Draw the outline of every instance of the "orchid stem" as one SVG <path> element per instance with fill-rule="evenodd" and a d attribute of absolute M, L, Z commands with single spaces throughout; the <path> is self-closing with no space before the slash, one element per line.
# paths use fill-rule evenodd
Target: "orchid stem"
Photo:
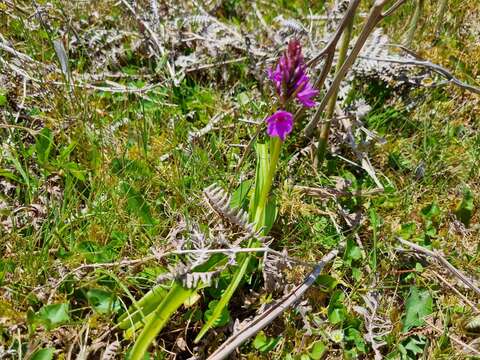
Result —
<path fill-rule="evenodd" d="M 336 102 L 337 101 L 338 89 L 337 89 L 332 96 L 329 101 L 326 113 L 326 116 L 325 120 L 321 126 L 319 133 L 318 143 L 316 155 L 314 161 L 314 167 L 318 169 L 321 167 L 325 159 L 331 123 L 332 118 L 334 114 Z M 339 72 L 342 66 L 345 61 L 352 33 L 354 16 L 347 20 L 349 21 L 343 33 L 339 51 L 338 60 L 336 66 L 336 74 Z"/>

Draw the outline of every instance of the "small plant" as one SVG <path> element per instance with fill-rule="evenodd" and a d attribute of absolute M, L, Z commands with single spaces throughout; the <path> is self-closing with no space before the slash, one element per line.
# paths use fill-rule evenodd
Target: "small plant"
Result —
<path fill-rule="evenodd" d="M 313 87 L 307 74 L 300 41 L 292 39 L 276 65 L 268 71 L 268 77 L 275 87 L 275 97 L 271 106 L 276 111 L 266 118 L 268 140 L 264 143 L 259 141 L 255 147 L 257 160 L 254 186 L 250 193 L 250 201 L 247 215 L 243 209 L 229 209 L 229 196 L 220 189 L 212 187 L 206 189 L 205 194 L 209 203 L 217 213 L 226 217 L 232 225 L 240 226 L 247 234 L 244 241 L 247 248 L 260 244 L 275 222 L 277 212 L 274 198 L 271 193 L 283 143 L 292 131 L 294 124 L 294 113 L 297 101 L 301 106 L 309 108 L 315 106 L 314 97 L 319 93 Z M 174 279 L 167 293 L 159 286 L 153 289 L 138 302 L 133 305 L 130 310 L 119 319 L 119 327 L 125 330 L 126 337 L 131 337 L 136 330 L 143 327 L 130 354 L 132 360 L 142 359 L 149 345 L 180 306 L 198 293 L 201 289 L 210 286 L 208 274 L 217 273 L 227 265 L 228 256 L 222 254 L 209 257 L 205 254 L 196 260 L 197 266 L 190 266 L 187 272 L 183 272 L 181 276 L 187 276 L 188 272 L 200 274 L 199 279 L 188 284 L 178 278 Z M 219 300 L 211 301 L 205 314 L 205 323 L 195 338 L 197 344 L 212 327 L 224 325 L 228 315 L 226 309 L 231 299 L 254 260 L 254 255 L 246 253 L 229 260 L 235 264 L 236 268 Z"/>

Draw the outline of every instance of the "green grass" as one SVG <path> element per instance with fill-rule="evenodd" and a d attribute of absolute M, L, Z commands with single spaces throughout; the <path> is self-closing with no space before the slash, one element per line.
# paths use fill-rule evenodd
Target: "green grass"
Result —
<path fill-rule="evenodd" d="M 26 18 L 21 9 L 33 10 L 28 2 L 13 10 L 0 3 L 0 32 L 16 49 L 45 64 L 59 64 L 52 43 L 71 20 L 78 24 L 81 18 L 97 30 L 122 28 L 130 31 L 119 45 L 125 48 L 118 63 L 111 63 L 103 70 L 123 74 L 114 80 L 124 85 L 142 87 L 149 82 L 159 86 L 142 94 L 111 93 L 55 84 L 64 80 L 61 74 L 33 67 L 26 70 L 40 82 L 34 87 L 29 81 L 25 98 L 22 79 L 0 62 L 0 125 L 0 168 L 0 349 L 21 352 L 24 359 L 34 359 L 38 349 L 55 349 L 58 358 L 67 358 L 70 343 L 75 354 L 85 340 L 89 344 L 104 335 L 105 345 L 119 339 L 124 353 L 134 345 L 131 339 L 124 340 L 122 332 L 113 328 L 121 314 L 155 285 L 157 277 L 179 262 L 179 256 L 132 266 L 101 267 L 68 274 L 80 265 L 149 257 L 152 247 L 165 252 L 172 248 L 167 236 L 182 218 L 199 223 L 205 232 L 213 221 L 202 203 L 202 190 L 214 182 L 232 192 L 241 181 L 255 177 L 254 151 L 238 172 L 234 170 L 244 150 L 234 144 L 246 144 L 256 131 L 255 126 L 237 119 L 261 120 L 268 110 L 268 92 L 262 96 L 248 61 L 189 74 L 176 87 L 168 83 L 165 69 L 141 50 L 132 50 L 138 23 L 123 8 L 110 1 L 79 6 L 69 2 L 52 1 L 47 26 Z M 359 82 L 352 97 L 364 98 L 372 107 L 363 124 L 385 138 L 387 144 L 371 147 L 368 155 L 386 191 L 380 194 L 342 197 L 338 202 L 297 194 L 291 185 L 334 187 L 339 178 L 350 181 L 351 192 L 374 190 L 375 184 L 364 171 L 338 158 L 328 157 L 324 172 L 316 174 L 307 155 L 289 169 L 287 165 L 292 154 L 307 144 L 299 135 L 291 136 L 283 148 L 275 189 L 280 212 L 271 233 L 273 249 L 287 250 L 290 256 L 313 262 L 342 242 L 347 242 L 344 251 L 305 296 L 311 309 L 303 316 L 299 308 L 287 311 L 264 331 L 266 335 L 242 345 L 240 352 L 247 358 L 276 358 L 307 359 L 322 341 L 330 358 L 373 358 L 372 345 L 365 341 L 366 321 L 353 307 L 365 305 L 364 297 L 374 288 L 380 293 L 378 316 L 391 326 L 381 351 L 388 359 L 418 359 L 423 352 L 427 358 L 461 359 L 463 349 L 448 336 L 453 334 L 467 344 L 478 338 L 475 332 L 466 332 L 464 324 L 475 316 L 470 307 L 437 278 L 438 267 L 398 254 L 395 235 L 441 251 L 453 265 L 477 279 L 480 260 L 478 249 L 479 223 L 478 207 L 480 143 L 478 97 L 450 86 L 436 89 L 418 89 L 398 96 L 381 83 Z M 435 7 L 428 3 L 414 45 L 422 55 L 453 70 L 458 77 L 478 86 L 480 51 L 473 35 L 462 35 L 471 24 L 476 5 L 453 0 L 438 38 L 433 35 Z M 220 297 L 235 269 L 224 270 L 217 288 L 202 289 L 196 302 L 174 314 L 150 350 L 154 359 L 171 358 L 167 349 L 186 359 L 188 351 L 178 346 L 180 337 L 192 348 L 194 339 L 204 324 L 209 305 Z M 256 260 L 229 304 L 229 318 L 243 320 L 281 294 L 265 292 L 259 264 Z M 247 3 L 226 0 L 214 15 L 224 21 L 253 29 L 260 26 Z M 271 6 L 258 2 L 267 23 L 281 13 L 288 17 L 308 15 L 308 1 L 277 1 Z M 70 53 L 70 68 L 79 78 L 92 70 L 98 58 L 83 44 Z M 383 24 L 392 39 L 400 39 L 413 7 L 410 3 Z M 455 222 L 466 190 L 471 190 L 474 206 L 468 229 Z M 224 326 L 206 334 L 202 349 L 209 354 L 232 332 Z M 188 133 L 205 127 L 213 116 L 227 112 L 238 105 L 212 132 L 191 142 Z M 284 271 L 286 282 L 298 285 L 307 270 L 295 267 Z M 350 228 L 338 214 L 338 204 L 346 211 L 362 215 L 358 224 Z M 409 303 L 418 295 L 424 304 L 417 319 Z M 457 289 L 476 304 L 475 294 L 457 285 Z M 440 333 L 423 322 L 424 315 L 444 332 Z M 1 58 L 11 63 L 13 57 L 0 49 Z M 313 7 L 311 12 L 322 12 L 322 2 Z M 441 273 L 455 286 L 456 279 Z M 95 9 L 99 15 L 88 20 Z M 69 29 L 69 40 L 76 35 Z"/>

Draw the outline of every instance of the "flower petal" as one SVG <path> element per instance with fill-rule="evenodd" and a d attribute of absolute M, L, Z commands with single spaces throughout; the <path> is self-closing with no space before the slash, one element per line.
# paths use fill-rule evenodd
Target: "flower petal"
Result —
<path fill-rule="evenodd" d="M 316 96 L 318 94 L 318 90 L 314 89 L 311 85 L 311 84 L 307 82 L 304 87 L 297 95 L 297 99 L 306 107 L 314 107 L 316 104 L 314 100 L 311 99 Z"/>
<path fill-rule="evenodd" d="M 293 125 L 293 115 L 289 112 L 283 110 L 279 110 L 272 115 L 266 119 L 267 123 L 267 134 L 271 137 L 278 136 L 283 142 L 287 135 L 292 131 Z"/>

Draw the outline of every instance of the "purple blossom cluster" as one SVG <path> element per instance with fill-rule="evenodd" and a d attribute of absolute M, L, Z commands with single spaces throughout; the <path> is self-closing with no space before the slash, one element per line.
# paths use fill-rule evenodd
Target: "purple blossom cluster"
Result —
<path fill-rule="evenodd" d="M 317 105 L 313 99 L 318 94 L 318 90 L 314 89 L 310 82 L 310 80 L 305 71 L 306 67 L 300 42 L 296 39 L 291 39 L 286 50 L 274 68 L 268 70 L 268 77 L 273 83 L 280 102 L 281 109 L 276 112 L 267 119 L 267 134 L 272 137 L 278 136 L 283 141 L 292 130 L 293 126 L 293 115 L 284 109 L 289 101 L 296 98 L 302 105 L 309 108 Z"/>

